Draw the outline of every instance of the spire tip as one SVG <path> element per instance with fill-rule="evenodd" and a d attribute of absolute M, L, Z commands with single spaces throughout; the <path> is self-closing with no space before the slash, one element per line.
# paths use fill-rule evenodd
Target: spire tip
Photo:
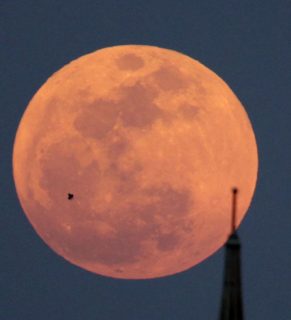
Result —
<path fill-rule="evenodd" d="M 238 192 L 238 191 L 237 187 L 233 187 L 232 190 L 233 194 L 237 194 Z"/>

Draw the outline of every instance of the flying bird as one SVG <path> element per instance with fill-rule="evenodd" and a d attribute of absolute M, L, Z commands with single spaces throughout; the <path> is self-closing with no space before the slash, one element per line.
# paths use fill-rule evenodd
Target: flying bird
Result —
<path fill-rule="evenodd" d="M 69 200 L 73 199 L 74 195 L 70 193 L 68 193 L 68 200 Z"/>

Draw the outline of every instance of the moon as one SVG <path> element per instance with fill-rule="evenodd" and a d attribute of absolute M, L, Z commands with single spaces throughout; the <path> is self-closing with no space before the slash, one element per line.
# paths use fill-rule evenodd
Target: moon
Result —
<path fill-rule="evenodd" d="M 256 185 L 258 162 L 256 141 L 250 121 L 241 103 L 224 81 L 212 71 L 194 59 L 175 51 L 152 46 L 138 45 L 124 45 L 101 49 L 81 57 L 68 64 L 52 75 L 35 94 L 24 113 L 16 134 L 13 155 L 13 171 L 17 194 L 24 212 L 37 233 L 52 250 L 73 264 L 97 274 L 114 278 L 133 279 L 147 279 L 171 275 L 187 270 L 207 258 L 221 247 L 230 233 L 231 219 L 231 189 L 235 186 L 239 189 L 237 227 L 241 222 L 250 205 Z"/>

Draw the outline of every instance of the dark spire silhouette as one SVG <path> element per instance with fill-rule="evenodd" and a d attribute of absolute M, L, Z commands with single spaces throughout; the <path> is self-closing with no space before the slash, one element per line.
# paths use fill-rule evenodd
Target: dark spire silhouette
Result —
<path fill-rule="evenodd" d="M 231 228 L 231 232 L 229 237 L 225 245 L 225 261 L 224 278 L 222 298 L 221 304 L 220 315 L 219 320 L 243 320 L 243 305 L 242 300 L 241 277 L 240 254 L 240 241 L 235 229 L 236 225 L 236 203 L 238 190 L 235 187 L 232 191 L 232 211 Z"/>

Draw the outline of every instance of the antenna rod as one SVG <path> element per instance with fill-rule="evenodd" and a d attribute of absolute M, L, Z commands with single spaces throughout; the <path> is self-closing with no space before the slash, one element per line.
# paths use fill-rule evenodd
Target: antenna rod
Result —
<path fill-rule="evenodd" d="M 233 234 L 235 232 L 236 224 L 236 201 L 238 190 L 235 186 L 232 190 L 233 195 L 232 200 L 232 218 L 231 233 Z"/>

